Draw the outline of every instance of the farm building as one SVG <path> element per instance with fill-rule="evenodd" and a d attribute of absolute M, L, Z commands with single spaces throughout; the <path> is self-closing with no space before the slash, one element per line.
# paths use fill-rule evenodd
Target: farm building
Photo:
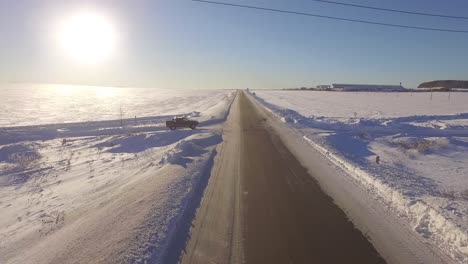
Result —
<path fill-rule="evenodd" d="M 406 89 L 401 85 L 380 85 L 360 84 L 332 84 L 332 88 L 337 90 L 352 91 L 402 91 Z"/>
<path fill-rule="evenodd" d="M 316 89 L 329 89 L 333 87 L 330 85 L 318 85 L 317 84 Z"/>

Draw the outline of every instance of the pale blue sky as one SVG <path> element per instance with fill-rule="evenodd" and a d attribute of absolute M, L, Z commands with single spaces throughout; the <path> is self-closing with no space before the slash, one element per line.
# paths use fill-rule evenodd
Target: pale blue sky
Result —
<path fill-rule="evenodd" d="M 0 0 L 0 82 L 43 82 L 100 85 L 138 86 L 168 88 L 277 88 L 307 86 L 336 82 L 397 84 L 401 81 L 405 86 L 414 87 L 421 82 L 436 79 L 468 79 L 468 34 L 461 34 L 421 31 L 367 25 L 228 7 L 216 6 L 184 0 L 128 1 L 48 1 Z M 76 63 L 59 52 L 53 36 L 57 21 L 84 8 L 95 10 L 109 17 L 117 30 L 119 37 L 117 53 L 106 61 L 92 66 Z M 231 3 L 245 4 L 381 22 L 468 30 L 468 20 L 456 20 L 405 15 L 337 6 L 305 0 L 219 0 Z M 468 1 L 464 0 L 396 0 L 392 1 L 374 0 L 336 0 L 343 2 L 414 11 L 467 16 Z"/>

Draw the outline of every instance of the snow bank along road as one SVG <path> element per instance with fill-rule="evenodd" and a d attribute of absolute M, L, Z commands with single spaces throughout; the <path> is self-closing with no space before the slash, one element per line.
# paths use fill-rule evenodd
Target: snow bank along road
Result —
<path fill-rule="evenodd" d="M 190 239 L 182 257 L 182 263 L 348 263 L 383 263 L 384 261 L 363 234 L 353 226 L 346 216 L 320 188 L 316 182 L 283 143 L 279 136 L 268 125 L 268 118 L 243 92 L 239 92 L 233 104 L 224 132 L 224 142 L 215 163 L 211 178 L 191 231 Z"/>

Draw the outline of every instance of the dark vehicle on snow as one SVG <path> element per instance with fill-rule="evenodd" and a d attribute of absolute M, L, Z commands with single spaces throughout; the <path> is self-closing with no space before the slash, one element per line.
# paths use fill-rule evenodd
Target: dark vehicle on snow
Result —
<path fill-rule="evenodd" d="M 186 117 L 176 117 L 171 120 L 167 120 L 166 123 L 166 127 L 171 128 L 169 129 L 174 130 L 181 127 L 184 128 L 184 127 L 187 128 L 195 129 L 199 122 L 195 120 L 191 120 Z"/>

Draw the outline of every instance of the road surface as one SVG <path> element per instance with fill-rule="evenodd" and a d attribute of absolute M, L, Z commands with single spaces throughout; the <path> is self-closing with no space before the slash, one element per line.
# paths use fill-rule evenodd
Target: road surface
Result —
<path fill-rule="evenodd" d="M 266 116 L 259 111 L 244 92 L 239 92 L 233 104 L 230 115 L 223 130 L 224 142 L 216 159 L 211 178 L 193 224 L 187 246 L 181 257 L 182 263 L 374 263 L 384 263 L 372 245 L 359 230 L 355 228 L 346 216 L 320 188 L 316 182 L 285 146 L 280 139 L 266 124 Z"/>

